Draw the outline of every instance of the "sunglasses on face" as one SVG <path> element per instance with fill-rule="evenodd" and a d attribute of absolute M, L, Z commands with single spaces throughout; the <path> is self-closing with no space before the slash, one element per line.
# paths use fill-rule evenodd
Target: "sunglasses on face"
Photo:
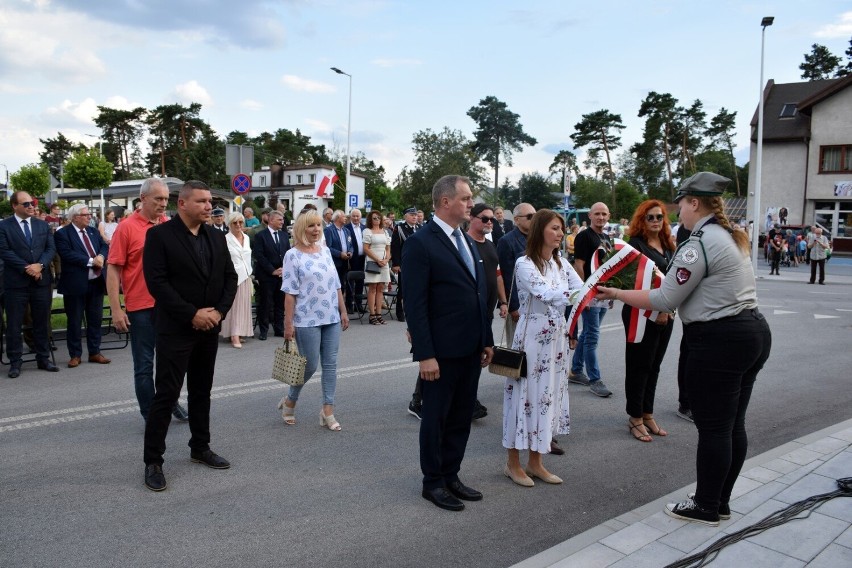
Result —
<path fill-rule="evenodd" d="M 657 214 L 655 215 L 649 214 L 647 215 L 646 216 L 646 221 L 651 222 L 657 221 L 658 222 L 663 220 L 664 216 L 663 214 Z"/>
<path fill-rule="evenodd" d="M 481 222 L 486 223 L 492 223 L 496 220 L 495 219 L 494 217 L 484 216 L 479 216 L 481 217 L 477 217 Z"/>
<path fill-rule="evenodd" d="M 29 202 L 23 202 L 18 204 L 25 208 L 34 207 L 35 205 L 36 204 L 32 201 L 27 201 Z"/>
<path fill-rule="evenodd" d="M 534 213 L 530 213 L 528 214 L 515 216 L 516 219 L 525 218 L 526 220 L 531 221 L 534 215 Z"/>

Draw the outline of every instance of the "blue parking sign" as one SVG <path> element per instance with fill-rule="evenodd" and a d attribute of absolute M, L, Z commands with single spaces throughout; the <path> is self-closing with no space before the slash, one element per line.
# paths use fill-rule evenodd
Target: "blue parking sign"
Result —
<path fill-rule="evenodd" d="M 349 206 L 352 208 L 358 208 L 358 195 L 356 194 L 350 194 L 349 197 Z"/>

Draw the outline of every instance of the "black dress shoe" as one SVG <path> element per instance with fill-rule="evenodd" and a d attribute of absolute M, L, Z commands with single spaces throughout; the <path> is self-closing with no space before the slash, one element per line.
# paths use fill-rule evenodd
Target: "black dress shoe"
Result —
<path fill-rule="evenodd" d="M 37 365 L 38 369 L 43 370 L 50 372 L 58 372 L 59 368 L 50 361 L 46 361 L 44 362 L 39 362 Z"/>
<path fill-rule="evenodd" d="M 258 339 L 262 341 L 268 340 L 267 339 L 267 332 L 263 331 L 259 333 Z"/>
<path fill-rule="evenodd" d="M 204 464 L 211 468 L 218 469 L 226 469 L 230 468 L 230 464 L 227 460 L 216 454 L 210 450 L 207 450 L 203 452 L 191 452 L 191 461 Z"/>
<path fill-rule="evenodd" d="M 455 511 L 460 511 L 464 509 L 465 505 L 460 500 L 455 497 L 445 488 L 438 488 L 434 489 L 423 489 L 422 494 L 423 498 L 428 500 L 438 507 L 446 510 Z"/>
<path fill-rule="evenodd" d="M 150 490 L 158 492 L 166 489 L 166 481 L 161 466 L 153 464 L 151 465 L 146 465 L 144 485 Z"/>
<path fill-rule="evenodd" d="M 21 372 L 21 368 L 18 366 L 11 366 L 8 372 L 8 378 L 13 379 L 19 377 Z"/>
<path fill-rule="evenodd" d="M 482 493 L 465 485 L 461 481 L 457 480 L 448 484 L 447 488 L 453 495 L 459 499 L 469 501 L 478 501 L 483 499 Z"/>

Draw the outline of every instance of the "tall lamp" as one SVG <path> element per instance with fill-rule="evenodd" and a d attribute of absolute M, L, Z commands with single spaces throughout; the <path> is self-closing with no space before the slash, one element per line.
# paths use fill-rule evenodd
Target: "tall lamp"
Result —
<path fill-rule="evenodd" d="M 760 229 L 762 223 L 762 219 L 760 211 L 761 193 L 763 133 L 764 111 L 764 57 L 765 31 L 767 27 L 772 25 L 774 21 L 774 17 L 764 17 L 761 22 L 762 31 L 761 36 L 760 86 L 759 97 L 758 122 L 757 140 L 755 185 L 754 198 L 754 217 L 752 233 L 752 259 L 754 272 L 756 278 L 758 273 L 758 248 Z"/>
<path fill-rule="evenodd" d="M 351 191 L 350 180 L 350 147 L 351 131 L 352 97 L 352 75 L 347 73 L 336 67 L 331 67 L 331 70 L 338 74 L 347 76 L 349 79 L 349 99 L 348 112 L 347 135 L 346 176 L 346 189 L 347 193 Z"/>

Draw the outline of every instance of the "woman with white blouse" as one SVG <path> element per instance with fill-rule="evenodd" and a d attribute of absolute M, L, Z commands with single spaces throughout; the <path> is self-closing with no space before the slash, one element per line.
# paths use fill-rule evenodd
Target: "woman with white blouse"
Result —
<path fill-rule="evenodd" d="M 238 349 L 242 347 L 240 337 L 253 336 L 251 305 L 253 286 L 251 278 L 252 270 L 252 254 L 248 236 L 243 233 L 245 220 L 243 215 L 238 212 L 230 213 L 227 221 L 229 230 L 225 237 L 229 252 L 238 277 L 238 289 L 231 309 L 222 323 L 221 337 L 230 337 L 232 346 Z"/>

